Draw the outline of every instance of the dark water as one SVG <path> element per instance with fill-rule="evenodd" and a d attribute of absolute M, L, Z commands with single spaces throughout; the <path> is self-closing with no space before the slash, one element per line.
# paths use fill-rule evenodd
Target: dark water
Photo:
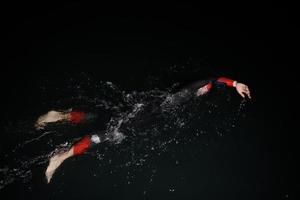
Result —
<path fill-rule="evenodd" d="M 229 22 L 216 15 L 187 13 L 184 17 L 163 14 L 153 17 L 130 17 L 126 15 L 93 14 L 95 9 L 70 4 L 46 9 L 47 15 L 39 13 L 29 15 L 23 20 L 16 18 L 9 24 L 4 56 L 8 66 L 1 81 L 3 116 L 1 122 L 1 142 L 0 189 L 1 199 L 66 199 L 93 198 L 118 199 L 122 198 L 145 199 L 180 199 L 184 198 L 211 199 L 291 199 L 296 197 L 298 184 L 291 184 L 289 173 L 297 180 L 296 166 L 289 166 L 292 157 L 288 143 L 290 111 L 292 106 L 287 96 L 278 96 L 278 91 L 285 89 L 281 83 L 273 86 L 280 74 L 274 67 L 276 57 L 270 40 L 265 37 L 271 30 L 263 29 L 263 24 L 257 16 L 255 23 L 244 25 L 250 18 Z M 192 81 L 218 75 L 229 76 L 248 84 L 252 91 L 253 101 L 243 101 L 234 90 L 229 88 L 213 92 L 197 101 L 193 101 L 165 113 L 149 117 L 149 110 L 153 109 L 173 90 Z M 86 154 L 68 159 L 56 172 L 51 183 L 46 185 L 44 173 L 50 155 L 55 149 L 67 146 L 86 133 L 110 128 L 126 136 L 119 144 L 106 143 L 89 150 Z M 63 109 L 78 108 L 97 113 L 100 117 L 92 122 L 76 126 L 65 124 L 50 125 L 43 131 L 35 131 L 33 125 L 38 116 L 52 109 Z M 74 9 L 66 13 L 62 11 L 69 6 Z M 74 15 L 81 10 L 85 15 Z M 255 32 L 260 26 L 262 33 Z M 141 104 L 139 112 L 134 111 Z M 182 7 L 193 11 L 192 7 Z M 121 126 L 116 126 L 123 119 Z"/>

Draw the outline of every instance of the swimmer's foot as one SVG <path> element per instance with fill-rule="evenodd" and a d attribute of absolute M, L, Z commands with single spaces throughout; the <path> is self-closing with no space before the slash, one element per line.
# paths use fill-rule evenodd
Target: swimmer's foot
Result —
<path fill-rule="evenodd" d="M 57 154 L 58 155 L 55 155 L 51 158 L 48 166 L 45 173 L 47 181 L 48 184 L 51 181 L 52 177 L 56 170 L 62 163 L 64 160 L 72 156 L 73 154 L 73 149 L 70 149 L 69 151 Z"/>
<path fill-rule="evenodd" d="M 50 111 L 44 115 L 40 116 L 37 120 L 35 124 L 35 128 L 38 130 L 40 130 L 44 128 L 48 123 L 58 122 L 59 121 L 68 120 L 69 118 L 69 117 L 68 113 L 61 112 L 55 111 Z"/>

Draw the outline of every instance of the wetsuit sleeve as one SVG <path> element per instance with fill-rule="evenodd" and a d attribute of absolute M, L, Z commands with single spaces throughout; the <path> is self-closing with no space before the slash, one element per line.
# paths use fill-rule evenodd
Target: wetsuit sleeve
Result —
<path fill-rule="evenodd" d="M 205 89 L 206 91 L 210 91 L 213 87 L 218 86 L 216 87 L 223 86 L 235 87 L 237 83 L 237 81 L 224 77 L 220 77 L 218 78 L 213 78 L 201 81 L 196 82 L 189 86 L 189 90 L 193 92 L 191 93 L 197 94 L 198 90 L 201 88 Z"/>
<path fill-rule="evenodd" d="M 183 89 L 186 89 L 192 92 L 193 93 L 194 93 L 200 88 L 209 84 L 210 84 L 211 87 L 212 85 L 212 83 L 214 79 L 209 79 L 205 80 L 202 80 L 194 82 Z"/>
<path fill-rule="evenodd" d="M 231 79 L 223 77 L 218 77 L 220 78 L 212 78 L 204 80 L 194 82 L 191 84 L 183 88 L 178 92 L 172 95 L 164 101 L 161 105 L 165 107 L 165 105 L 169 106 L 178 105 L 188 101 L 190 99 L 194 96 L 200 96 L 203 94 L 198 94 L 198 90 L 203 87 L 205 93 L 209 92 L 213 87 L 218 86 L 226 86 L 235 87 L 237 82 Z"/>
<path fill-rule="evenodd" d="M 219 85 L 222 84 L 223 84 L 230 87 L 235 87 L 237 82 L 234 80 L 224 77 L 218 77 L 220 78 L 216 79 L 215 84 Z"/>
<path fill-rule="evenodd" d="M 206 86 L 209 91 L 213 86 L 224 86 L 235 87 L 237 82 L 234 80 L 230 79 L 226 77 L 221 77 L 217 78 L 212 78 L 205 80 L 195 82 L 187 87 L 192 91 L 197 90 L 202 87 Z"/>

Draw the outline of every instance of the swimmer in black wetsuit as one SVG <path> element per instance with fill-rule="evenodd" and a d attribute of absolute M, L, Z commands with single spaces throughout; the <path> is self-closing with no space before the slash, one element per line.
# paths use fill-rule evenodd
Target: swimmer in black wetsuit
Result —
<path fill-rule="evenodd" d="M 237 92 L 244 98 L 246 97 L 251 98 L 249 89 L 247 85 L 238 82 L 224 77 L 222 77 L 215 79 L 210 79 L 202 81 L 198 81 L 184 88 L 178 92 L 172 95 L 168 96 L 165 100 L 161 105 L 161 107 L 179 105 L 185 102 L 194 97 L 198 97 L 203 95 L 207 93 L 215 86 L 224 86 L 235 87 Z M 113 141 L 116 136 L 111 133 L 100 132 L 90 135 L 86 135 L 77 142 L 68 150 L 64 152 L 55 155 L 51 158 L 45 174 L 46 174 L 47 182 L 49 183 L 55 171 L 62 163 L 66 159 L 75 155 L 82 154 L 92 146 L 99 144 L 105 141 Z M 86 113 L 79 111 L 74 111 L 61 113 L 56 111 L 51 111 L 43 116 L 39 118 L 37 124 L 42 124 L 44 125 L 49 122 L 53 122 L 63 120 L 69 121 L 77 123 L 82 122 Z"/>

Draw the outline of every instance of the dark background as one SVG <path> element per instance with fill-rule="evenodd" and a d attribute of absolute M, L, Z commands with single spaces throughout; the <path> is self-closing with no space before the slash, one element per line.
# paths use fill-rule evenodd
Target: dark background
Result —
<path fill-rule="evenodd" d="M 185 165 L 183 171 L 174 171 L 174 173 L 185 173 L 190 180 L 179 192 L 172 194 L 161 192 L 159 188 L 153 189 L 153 198 L 198 197 L 204 199 L 295 199 L 299 189 L 297 166 L 296 147 L 293 143 L 297 131 L 292 129 L 292 124 L 296 123 L 296 101 L 290 97 L 297 94 L 297 77 L 293 70 L 296 65 L 294 57 L 296 29 L 295 16 L 292 6 L 271 3 L 261 4 L 218 4 L 214 5 L 178 3 L 164 4 L 118 4 L 112 5 L 81 3 L 11 3 L 2 5 L 1 20 L 1 77 L 2 125 L 26 116 L 34 116 L 42 111 L 34 109 L 41 99 L 38 93 L 41 82 L 46 79 L 55 87 L 61 87 L 65 80 L 82 72 L 95 79 L 112 81 L 127 90 L 142 90 L 145 85 L 144 81 L 150 75 L 163 77 L 166 86 L 176 82 L 187 82 L 213 75 L 222 75 L 234 78 L 248 84 L 252 91 L 253 99 L 247 110 L 248 121 L 241 127 L 243 134 L 235 136 L 235 142 L 228 137 L 219 148 L 207 150 L 206 161 L 216 168 L 209 176 L 204 171 L 191 174 L 187 172 L 195 171 L 200 163 L 189 161 L 191 166 Z M 200 68 L 199 74 L 182 73 L 176 75 L 160 74 L 174 65 L 185 65 L 190 62 L 191 68 Z M 3 196 L 14 193 L 13 198 L 23 198 L 18 195 L 19 187 L 14 187 L 2 192 Z M 130 197 L 131 188 L 126 192 L 120 189 L 120 196 L 124 195 Z M 6 135 L 1 142 L 2 151 L 8 144 L 4 144 Z M 166 180 L 168 175 L 161 175 L 159 179 Z M 112 197 L 119 198 L 115 192 Z M 217 158 L 213 162 L 211 157 Z"/>

